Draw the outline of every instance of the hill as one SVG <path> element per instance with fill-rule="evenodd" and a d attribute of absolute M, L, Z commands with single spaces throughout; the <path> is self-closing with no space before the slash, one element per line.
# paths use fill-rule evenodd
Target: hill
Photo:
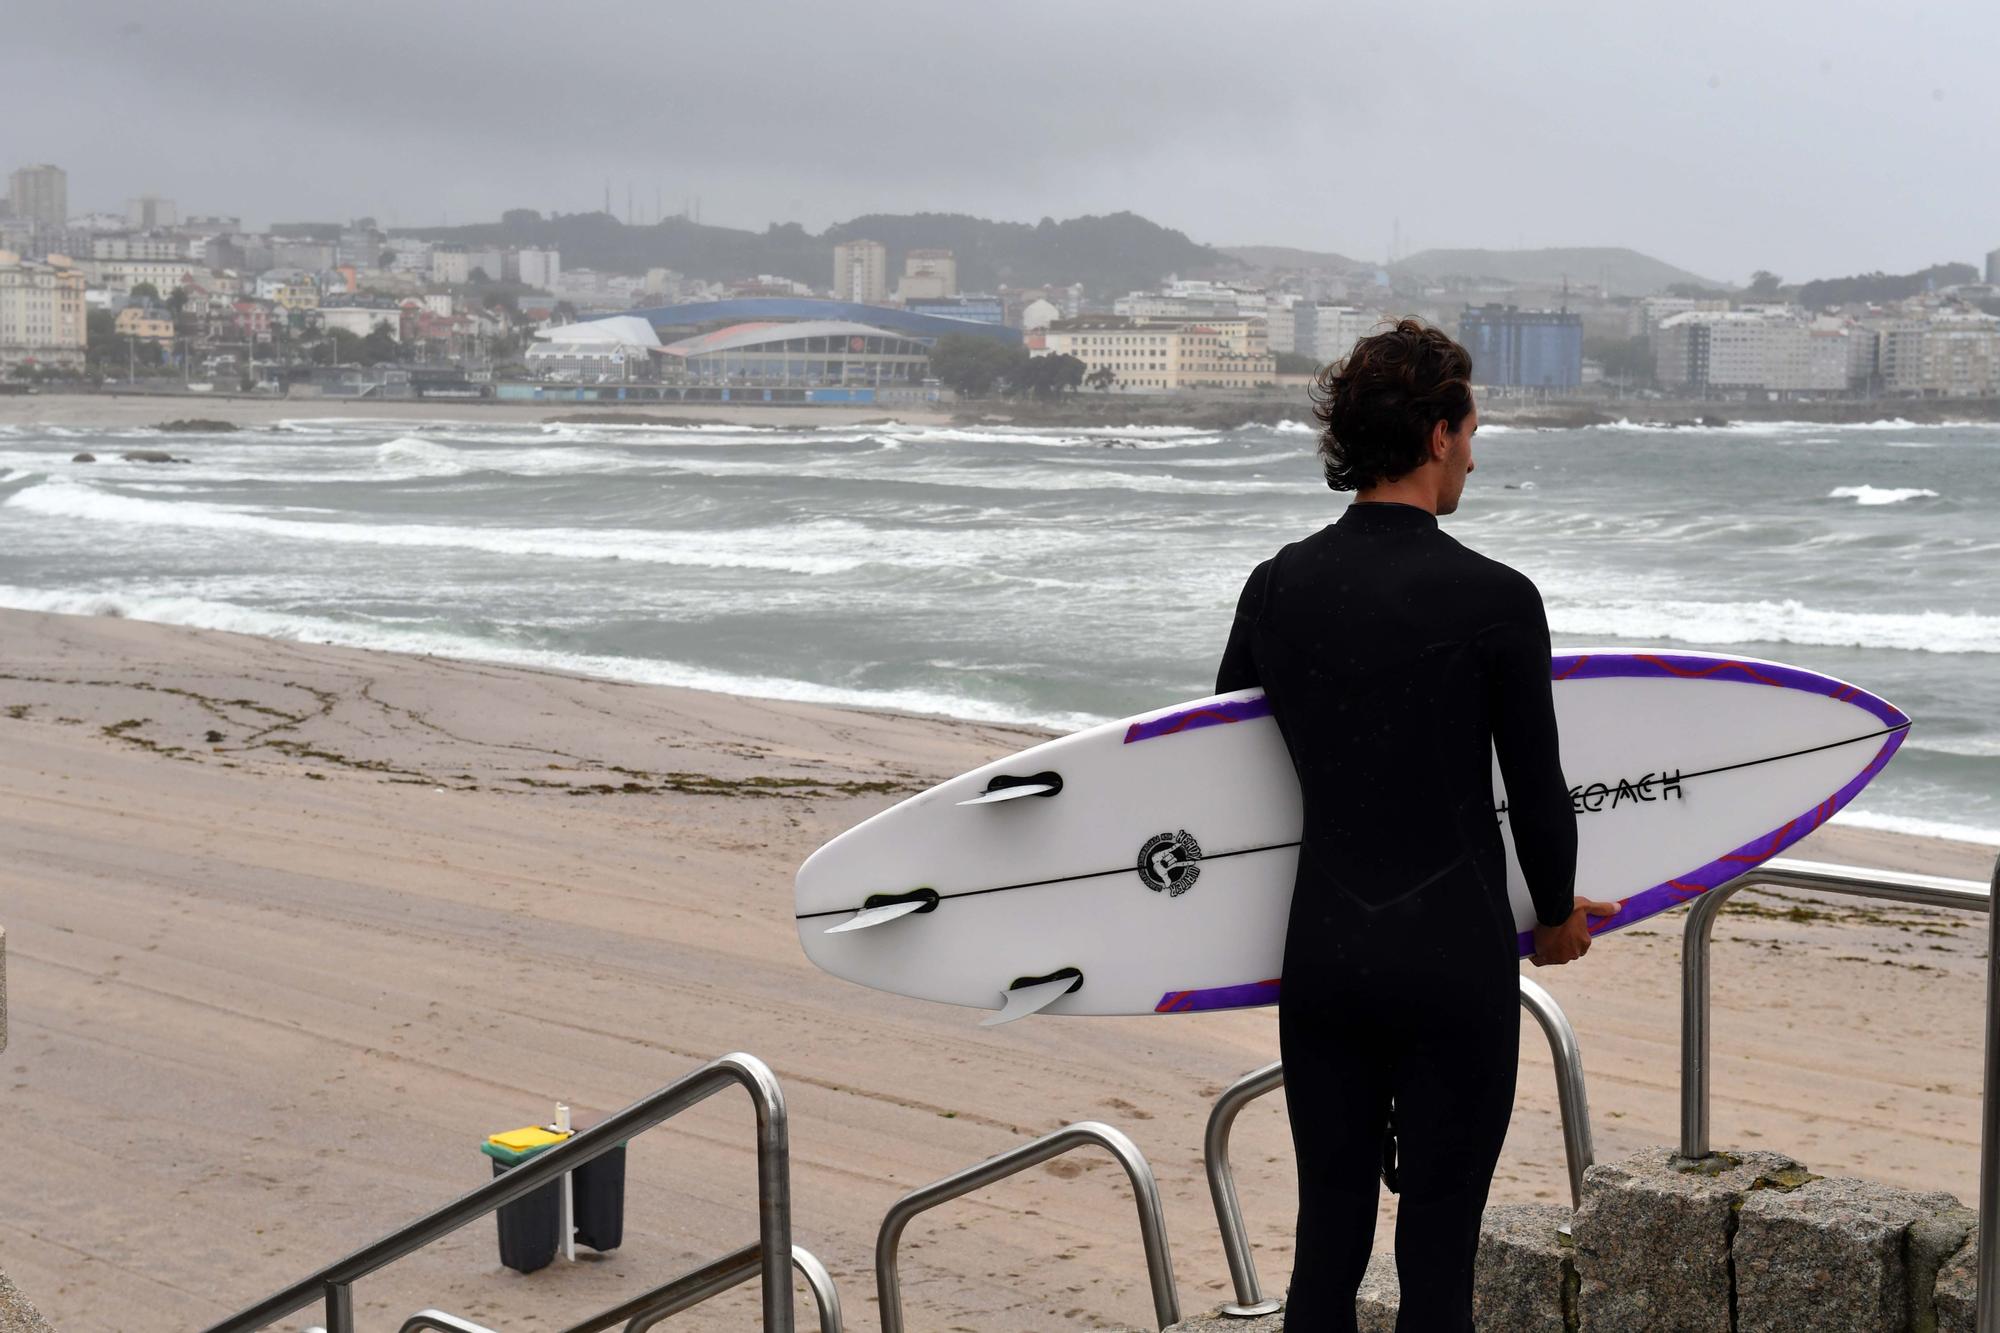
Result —
<path fill-rule="evenodd" d="M 1169 274 L 1210 274 L 1237 270 L 1241 266 L 1219 251 L 1129 212 L 1027 223 L 1000 222 L 959 214 L 868 215 L 834 225 L 816 236 L 795 223 L 773 224 L 762 232 L 704 225 L 673 217 L 652 225 L 630 226 L 603 212 L 545 216 L 531 210 L 508 210 L 499 222 L 467 226 L 398 228 L 394 234 L 476 246 L 555 246 L 562 251 L 564 265 L 637 275 L 653 267 L 671 268 L 698 279 L 728 281 L 770 273 L 825 288 L 832 276 L 832 246 L 848 239 L 872 239 L 888 247 L 892 289 L 906 251 L 917 248 L 946 248 L 954 252 L 961 289 L 988 292 L 1003 284 L 1017 287 L 1081 283 L 1092 292 L 1117 294 L 1152 286 Z"/>
<path fill-rule="evenodd" d="M 1266 272 L 1288 270 L 1319 270 L 1342 272 L 1377 267 L 1372 261 L 1358 261 L 1333 252 L 1320 252 L 1283 246 L 1251 245 L 1220 247 L 1220 253 L 1253 269 Z"/>
<path fill-rule="evenodd" d="M 1393 273 L 1402 276 L 1489 278 L 1523 284 L 1557 286 L 1566 278 L 1572 286 L 1592 286 L 1602 283 L 1612 296 L 1642 296 L 1655 294 L 1678 282 L 1709 288 L 1726 286 L 1624 247 L 1569 247 L 1525 250 L 1449 249 L 1424 250 L 1390 266 Z"/>

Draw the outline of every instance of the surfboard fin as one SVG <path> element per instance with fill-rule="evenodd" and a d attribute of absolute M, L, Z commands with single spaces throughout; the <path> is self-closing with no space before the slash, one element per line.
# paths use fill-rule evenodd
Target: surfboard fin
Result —
<path fill-rule="evenodd" d="M 911 914 L 932 911 L 937 907 L 941 896 L 933 889 L 927 887 L 900 894 L 872 894 L 864 902 L 863 908 L 852 917 L 827 929 L 824 934 L 840 933 L 879 926 Z"/>
<path fill-rule="evenodd" d="M 990 804 L 1032 797 L 1046 797 L 1056 795 L 1062 790 L 1063 780 L 1057 772 L 1049 771 L 1027 776 L 1001 775 L 991 779 L 981 795 L 956 803 L 962 806 Z"/>
<path fill-rule="evenodd" d="M 847 920 L 828 928 L 824 934 L 842 933 L 882 925 L 913 913 L 923 911 L 923 901 L 904 901 L 876 907 L 866 908 Z"/>
<path fill-rule="evenodd" d="M 1005 992 L 1005 1004 L 1000 1011 L 981 1021 L 981 1027 L 993 1027 L 1009 1023 L 1041 1011 L 1064 996 L 1081 988 L 1084 974 L 1074 967 L 1061 969 L 1044 977 L 1024 977 L 1015 980 Z"/>

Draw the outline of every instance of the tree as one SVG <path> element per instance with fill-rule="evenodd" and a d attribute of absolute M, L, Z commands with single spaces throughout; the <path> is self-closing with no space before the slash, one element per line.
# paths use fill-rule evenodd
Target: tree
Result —
<path fill-rule="evenodd" d="M 123 365 L 127 350 L 124 340 L 116 334 L 116 316 L 108 310 L 89 309 L 86 313 L 86 361 L 101 371 L 115 359 Z"/>
<path fill-rule="evenodd" d="M 345 365 L 363 361 L 362 345 L 363 339 L 345 328 L 327 328 L 326 335 L 313 349 L 312 359 L 315 364 L 332 364 Z"/>
<path fill-rule="evenodd" d="M 470 271 L 468 278 L 469 283 L 483 285 L 493 281 L 482 266 L 475 266 Z"/>
<path fill-rule="evenodd" d="M 384 248 L 378 256 L 378 268 L 389 269 L 393 267 L 396 259 L 396 254 L 394 250 Z"/>
<path fill-rule="evenodd" d="M 129 295 L 133 301 L 139 301 L 156 302 L 160 300 L 160 293 L 154 284 L 143 281 L 132 285 Z"/>
<path fill-rule="evenodd" d="M 1780 276 L 1767 270 L 1758 270 L 1752 275 L 1747 294 L 1754 298 L 1766 300 L 1774 299 L 1778 296 L 1782 283 Z"/>
<path fill-rule="evenodd" d="M 1274 354 L 1276 363 L 1275 369 L 1278 374 L 1316 374 L 1320 367 L 1316 359 L 1312 356 L 1291 352 L 1278 352 Z"/>
<path fill-rule="evenodd" d="M 370 365 L 396 362 L 400 355 L 400 346 L 386 319 L 377 323 L 370 333 L 360 340 L 359 358 Z"/>
<path fill-rule="evenodd" d="M 1071 354 L 1055 354 L 1035 357 L 1023 357 L 1008 376 L 1009 394 L 1029 394 L 1041 401 L 1058 401 L 1067 390 L 1072 392 L 1083 382 L 1085 363 Z"/>
<path fill-rule="evenodd" d="M 1024 349 L 1005 345 L 993 339 L 972 335 L 950 334 L 939 338 L 930 356 L 932 374 L 961 397 L 978 398 L 992 393 L 999 384 L 1023 373 L 1023 365 L 1028 359 Z"/>
<path fill-rule="evenodd" d="M 1117 383 L 1117 375 L 1107 366 L 1101 366 L 1096 370 L 1089 373 L 1085 378 L 1085 382 L 1091 387 L 1099 391 L 1107 391 Z"/>
<path fill-rule="evenodd" d="M 1628 338 L 1589 337 L 1584 340 L 1583 355 L 1600 363 L 1608 380 L 1625 385 L 1652 383 L 1656 373 L 1654 349 L 1649 339 L 1643 336 Z"/>

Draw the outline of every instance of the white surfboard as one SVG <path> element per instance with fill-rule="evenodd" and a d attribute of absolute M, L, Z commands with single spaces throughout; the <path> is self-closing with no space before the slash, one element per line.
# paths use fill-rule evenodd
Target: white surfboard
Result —
<path fill-rule="evenodd" d="M 1194 701 L 1047 742 L 926 790 L 842 834 L 811 855 L 796 876 L 796 915 L 806 955 L 835 976 L 912 997 L 1002 1011 L 1000 1021 L 1031 1012 L 1104 1015 L 1179 1012 L 1275 1003 L 1302 821 L 1300 795 L 1288 754 L 1261 691 L 1251 690 Z M 1683 902 L 1775 855 L 1839 810 L 1890 760 L 1910 724 L 1901 711 L 1853 685 L 1784 664 L 1665 651 L 1584 650 L 1551 660 L 1563 766 L 1579 821 L 1578 894 L 1623 904 L 1597 931 L 1614 930 Z M 1494 799 L 1508 851 L 1509 885 L 1524 955 L 1531 950 L 1532 904 L 1514 858 L 1497 762 Z"/>

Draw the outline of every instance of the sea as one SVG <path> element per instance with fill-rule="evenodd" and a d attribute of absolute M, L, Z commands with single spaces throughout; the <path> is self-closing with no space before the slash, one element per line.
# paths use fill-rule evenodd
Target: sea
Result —
<path fill-rule="evenodd" d="M 781 428 L 304 418 L 223 435 L 0 425 L 0 606 L 142 619 L 302 640 L 523 664 L 748 695 L 1073 728 L 1209 692 L 1245 574 L 1279 547 L 1336 519 L 1347 499 L 1323 486 L 1309 424 L 1063 429 L 817 424 L 807 415 Z M 1790 422 L 1683 427 L 1623 423 L 1579 429 L 1481 428 L 1462 508 L 1443 523 L 1460 540 L 1525 572 L 1541 587 L 1556 644 L 1711 649 L 1788 661 L 1847 679 L 1889 699 L 1917 720 L 1898 758 L 1841 818 L 1858 825 L 2000 843 L 2000 425 L 1887 422 L 1836 426 Z M 167 449 L 188 463 L 121 462 L 138 449 Z"/>

